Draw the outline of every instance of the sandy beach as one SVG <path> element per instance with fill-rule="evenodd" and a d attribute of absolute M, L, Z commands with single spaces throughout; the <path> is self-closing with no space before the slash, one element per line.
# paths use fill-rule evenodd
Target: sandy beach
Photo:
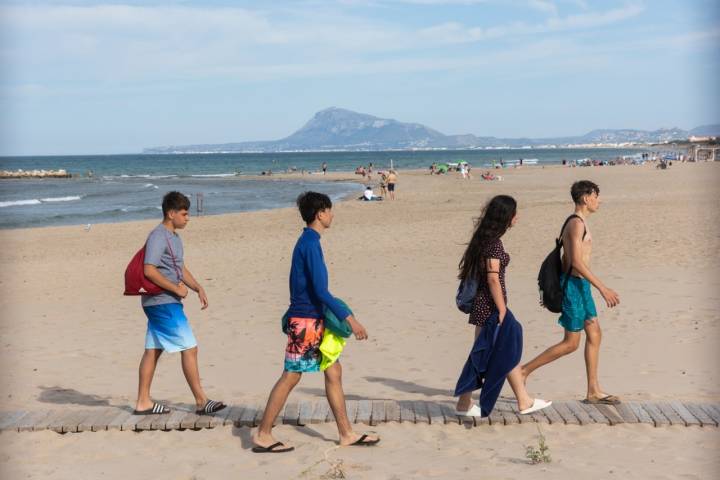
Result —
<path fill-rule="evenodd" d="M 505 169 L 502 182 L 481 181 L 477 170 L 473 180 L 400 171 L 396 202 L 340 201 L 335 207 L 335 221 L 322 240 L 333 293 L 347 301 L 369 331 L 369 342 L 350 342 L 342 357 L 347 398 L 449 400 L 472 341 L 472 327 L 454 305 L 458 261 L 485 200 L 499 193 L 511 194 L 519 201 L 519 222 L 502 238 L 511 258 L 507 274 L 509 305 L 524 328 L 524 362 L 563 337 L 556 316 L 538 306 L 537 271 L 565 217 L 573 210 L 568 188 L 575 179 L 590 179 L 601 185 L 601 209 L 590 221 L 593 237 L 593 271 L 621 296 L 621 305 L 609 311 L 594 290 L 604 335 L 599 375 L 604 389 L 627 400 L 684 400 L 716 402 L 720 400 L 720 274 L 720 228 L 716 210 L 720 200 L 720 163 L 676 164 L 663 172 L 650 165 L 583 168 L 548 167 Z M 2 410 L 74 409 L 97 405 L 132 405 L 137 391 L 137 367 L 143 348 L 146 322 L 137 298 L 122 297 L 122 271 L 157 221 L 140 222 L 0 231 L 0 345 Z M 347 478 L 465 478 L 479 473 L 497 478 L 712 478 L 720 474 L 719 429 L 633 426 L 543 426 L 554 461 L 548 465 L 527 465 L 524 446 L 537 442 L 537 429 L 531 425 L 466 429 L 459 426 L 401 425 L 372 427 L 384 438 L 378 449 L 331 449 L 329 459 L 342 461 Z M 211 307 L 201 312 L 196 295 L 190 294 L 184 306 L 199 342 L 200 370 L 208 394 L 225 402 L 264 401 L 282 368 L 284 341 L 279 320 L 288 305 L 288 276 L 291 251 L 303 224 L 295 208 L 193 218 L 182 234 L 187 265 L 207 290 Z M 294 442 L 297 452 L 270 458 L 249 453 L 249 429 L 229 428 L 192 432 L 4 433 L 0 436 L 0 469 L 3 478 L 124 478 L 142 475 L 158 478 L 320 478 L 331 466 L 319 461 L 337 438 L 333 424 L 306 427 L 280 426 L 276 435 Z M 551 400 L 582 399 L 585 392 L 585 369 L 581 350 L 536 372 L 527 384 L 531 393 Z M 153 385 L 153 396 L 172 405 L 188 404 L 192 398 L 182 375 L 179 355 L 163 355 Z M 290 399 L 316 398 L 324 394 L 322 375 L 306 375 Z M 325 180 L 358 179 L 353 174 L 330 174 Z"/>

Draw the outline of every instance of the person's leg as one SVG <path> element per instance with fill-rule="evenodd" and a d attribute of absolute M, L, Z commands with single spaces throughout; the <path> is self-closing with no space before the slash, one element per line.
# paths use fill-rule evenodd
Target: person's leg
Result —
<path fill-rule="evenodd" d="M 253 442 L 256 446 L 267 447 L 277 442 L 272 435 L 272 429 L 275 419 L 285 404 L 290 393 L 300 380 L 302 373 L 284 371 L 283 373 L 272 389 L 267 402 L 262 419 L 258 428 L 252 437 Z"/>
<path fill-rule="evenodd" d="M 517 400 L 518 410 L 522 411 L 533 406 L 534 398 L 530 397 L 526 389 L 520 365 L 518 365 L 507 375 L 507 379 L 514 393 Z"/>
<path fill-rule="evenodd" d="M 145 410 L 153 407 L 153 402 L 150 396 L 150 390 L 153 377 L 157 362 L 163 350 L 159 349 L 145 349 L 139 367 L 139 380 L 138 393 L 135 410 Z"/>
<path fill-rule="evenodd" d="M 462 412 L 468 411 L 471 407 L 472 399 L 471 400 L 472 392 L 466 392 L 458 397 L 458 400 L 456 406 L 456 410 Z M 473 344 L 478 337 L 481 331 L 481 327 L 476 325 L 474 332 Z"/>
<path fill-rule="evenodd" d="M 342 368 L 340 362 L 336 362 L 324 371 L 325 379 L 325 387 L 327 399 L 336 421 L 339 435 L 339 443 L 344 446 L 349 445 L 357 441 L 362 436 L 354 432 L 347 416 L 344 392 L 342 388 Z M 367 442 L 376 440 L 377 436 L 367 435 Z"/>
<path fill-rule="evenodd" d="M 574 352 L 579 346 L 581 332 L 573 332 L 565 330 L 563 340 L 547 349 L 532 360 L 521 367 L 521 374 L 524 382 L 530 374 L 538 368 L 551 362 L 563 356 Z"/>
<path fill-rule="evenodd" d="M 195 399 L 197 409 L 202 409 L 205 405 L 208 399 L 201 385 L 197 358 L 198 352 L 197 346 L 189 349 L 181 351 L 181 360 L 183 373 Z"/>
<path fill-rule="evenodd" d="M 602 332 L 596 317 L 587 321 L 585 325 L 586 338 L 585 351 L 585 358 L 587 377 L 587 398 L 590 399 L 592 398 L 597 399 L 605 396 L 600 387 L 598 376 L 599 353 L 601 342 Z"/>

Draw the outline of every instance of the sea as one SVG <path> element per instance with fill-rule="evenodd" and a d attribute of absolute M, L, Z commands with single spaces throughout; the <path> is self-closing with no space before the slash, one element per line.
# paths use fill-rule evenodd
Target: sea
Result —
<path fill-rule="evenodd" d="M 0 179 L 0 229 L 67 225 L 86 225 L 160 218 L 162 197 L 167 191 L 177 190 L 189 196 L 192 202 L 191 213 L 197 214 L 198 193 L 202 198 L 202 215 L 208 215 L 289 207 L 301 192 L 311 190 L 326 193 L 335 201 L 355 193 L 362 194 L 362 187 L 353 182 L 327 182 L 319 180 L 321 164 L 326 163 L 329 171 L 353 171 L 359 166 L 372 164 L 376 170 L 393 167 L 397 170 L 427 168 L 433 163 L 450 163 L 465 160 L 476 169 L 490 167 L 495 163 L 532 159 L 543 165 L 560 164 L 564 158 L 569 161 L 588 158 L 606 160 L 642 152 L 636 149 L 497 149 L 493 150 L 282 153 L 179 154 L 154 155 L 142 154 L 75 156 L 38 156 L 0 157 L 0 170 L 53 170 L 64 169 L 73 176 L 66 179 Z M 244 178 L 265 173 L 282 173 L 294 170 L 298 174 L 287 180 Z"/>

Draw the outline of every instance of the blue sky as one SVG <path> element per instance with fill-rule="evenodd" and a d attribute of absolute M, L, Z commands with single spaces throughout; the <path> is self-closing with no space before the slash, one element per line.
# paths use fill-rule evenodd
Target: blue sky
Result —
<path fill-rule="evenodd" d="M 401 121 L 418 122 L 447 134 L 471 133 L 484 136 L 521 137 L 579 135 L 596 128 L 690 128 L 720 121 L 720 21 L 720 3 L 715 0 L 598 1 L 584 0 L 367 0 L 180 1 L 154 2 L 127 1 L 120 3 L 90 1 L 0 2 L 0 155 L 131 153 L 150 146 L 279 139 L 299 128 L 317 111 L 332 105 Z"/>

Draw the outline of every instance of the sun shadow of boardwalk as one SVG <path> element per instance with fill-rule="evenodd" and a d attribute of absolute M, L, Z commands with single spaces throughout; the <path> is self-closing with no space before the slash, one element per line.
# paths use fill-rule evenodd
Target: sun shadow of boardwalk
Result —
<path fill-rule="evenodd" d="M 37 400 L 44 403 L 59 404 L 74 404 L 86 406 L 97 406 L 114 407 L 122 409 L 131 409 L 126 405 L 113 405 L 110 401 L 110 397 L 104 397 L 92 394 L 86 394 L 73 389 L 69 389 L 56 386 L 52 387 L 38 386 L 41 392 Z"/>
<path fill-rule="evenodd" d="M 364 377 L 365 380 L 375 383 L 381 383 L 385 385 L 396 389 L 396 390 L 408 393 L 416 393 L 428 396 L 436 396 L 451 397 L 454 392 L 450 389 L 441 389 L 423 386 L 415 383 L 397 379 L 381 377 L 368 376 L 370 377 Z"/>

